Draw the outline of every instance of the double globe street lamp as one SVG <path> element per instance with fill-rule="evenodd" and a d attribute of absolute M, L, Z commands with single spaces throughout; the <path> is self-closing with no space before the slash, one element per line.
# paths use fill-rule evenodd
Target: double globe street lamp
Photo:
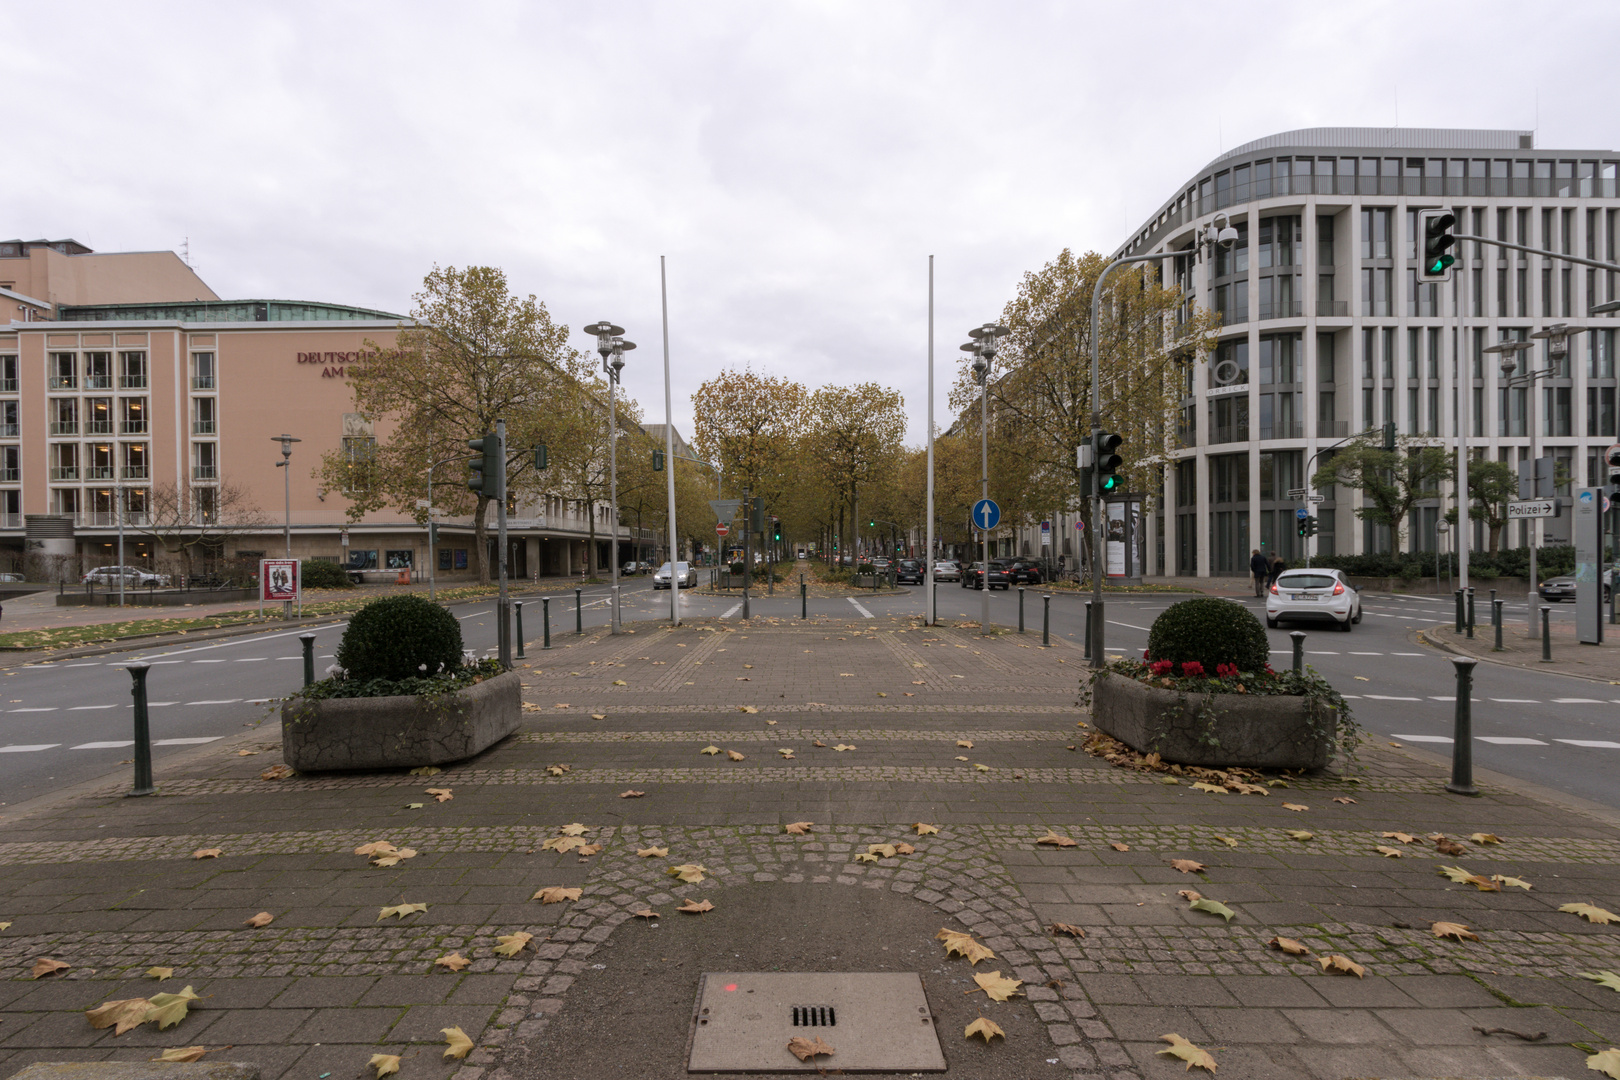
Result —
<path fill-rule="evenodd" d="M 618 574 L 618 517 L 616 479 L 616 445 L 619 435 L 616 411 L 616 390 L 625 361 L 624 353 L 636 348 L 635 343 L 623 339 L 624 329 L 606 320 L 584 327 L 585 332 L 597 337 L 597 352 L 602 356 L 603 370 L 607 374 L 609 397 L 608 422 L 610 470 L 610 632 L 615 635 L 621 633 Z"/>
<path fill-rule="evenodd" d="M 987 323 L 968 331 L 970 341 L 960 346 L 960 350 L 974 355 L 972 366 L 975 380 L 981 387 L 981 501 L 988 501 L 988 412 L 987 405 L 988 373 L 999 350 L 998 340 L 1010 333 L 1010 328 L 1000 324 Z M 990 549 L 989 528 L 981 529 L 982 562 L 979 583 L 982 589 L 981 606 L 981 635 L 990 633 L 989 603 L 991 590 L 990 577 Z"/>

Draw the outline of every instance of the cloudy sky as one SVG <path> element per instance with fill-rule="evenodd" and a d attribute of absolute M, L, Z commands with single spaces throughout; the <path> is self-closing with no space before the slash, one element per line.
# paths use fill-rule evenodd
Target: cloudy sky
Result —
<path fill-rule="evenodd" d="M 1536 128 L 1538 147 L 1620 147 L 1612 81 L 1620 8 L 1610 0 L 1569 0 L 1548 8 L 1504 2 L 1174 3 L 909 2 L 795 3 L 348 3 L 24 5 L 6 15 L 11 142 L 0 175 L 5 236 L 75 238 L 99 250 L 177 249 L 187 237 L 195 266 L 220 296 L 327 300 L 402 312 L 432 265 L 496 264 L 573 329 L 609 317 L 640 344 L 624 381 L 652 421 L 663 418 L 658 265 L 667 255 L 675 423 L 690 435 L 690 392 L 721 368 L 746 366 L 816 385 L 877 379 L 906 395 L 912 443 L 925 438 L 928 256 L 936 256 L 938 416 L 966 329 L 997 316 L 1021 278 L 1065 248 L 1112 250 L 1210 157 L 1250 139 L 1294 128 L 1337 125 Z"/>

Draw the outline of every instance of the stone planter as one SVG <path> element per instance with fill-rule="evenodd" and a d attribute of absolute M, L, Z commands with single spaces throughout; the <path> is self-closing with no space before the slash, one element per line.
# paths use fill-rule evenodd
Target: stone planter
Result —
<path fill-rule="evenodd" d="M 516 731 L 521 718 L 520 675 L 513 670 L 490 678 L 454 695 L 431 701 L 420 697 L 340 698 L 307 701 L 296 697 L 282 706 L 283 760 L 298 772 L 394 768 L 446 764 L 471 757 Z"/>
<path fill-rule="evenodd" d="M 1301 696 L 1226 694 L 1203 695 L 1150 686 L 1108 671 L 1095 683 L 1092 707 L 1094 727 L 1142 753 L 1159 753 L 1165 762 L 1213 768 L 1241 767 L 1282 769 L 1321 769 L 1331 761 L 1337 729 L 1336 711 Z M 1213 724 L 1203 712 L 1206 701 L 1215 715 Z M 1312 707 L 1320 711 L 1313 727 Z"/>

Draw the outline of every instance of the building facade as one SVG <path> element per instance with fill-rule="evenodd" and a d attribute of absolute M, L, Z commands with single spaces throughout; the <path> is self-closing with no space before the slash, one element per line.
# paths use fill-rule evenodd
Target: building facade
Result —
<path fill-rule="evenodd" d="M 1391 549 L 1390 531 L 1357 518 L 1359 493 L 1340 485 L 1316 492 L 1320 534 L 1309 541 L 1297 537 L 1298 492 L 1334 445 L 1392 422 L 1401 436 L 1455 448 L 1460 415 L 1472 456 L 1516 464 L 1531 455 L 1551 457 L 1576 487 L 1603 483 L 1600 452 L 1617 439 L 1614 317 L 1588 315 L 1591 306 L 1614 299 L 1617 273 L 1460 240 L 1451 283 L 1419 282 L 1417 212 L 1440 207 L 1455 212 L 1458 232 L 1606 262 L 1617 262 L 1620 154 L 1613 151 L 1537 150 L 1528 131 L 1322 127 L 1268 136 L 1221 155 L 1175 191 L 1116 254 L 1166 253 L 1165 269 L 1195 303 L 1220 311 L 1224 323 L 1213 355 L 1187 368 L 1178 432 L 1145 528 L 1147 573 L 1245 575 L 1251 549 L 1274 552 L 1295 566 L 1307 554 L 1354 554 Z M 1402 551 L 1455 547 L 1437 526 L 1456 505 L 1455 492 L 1444 487 L 1418 506 L 1400 537 Z M 1547 340 L 1535 341 L 1509 382 L 1486 347 L 1560 324 L 1582 329 L 1559 356 Z M 1192 255 L 1194 234 L 1223 213 L 1240 236 L 1236 244 L 1203 260 Z M 1528 523 L 1512 523 L 1501 538 L 1507 548 L 1536 542 Z M 1568 542 L 1567 517 L 1546 521 L 1543 543 Z M 1484 526 L 1474 523 L 1471 550 L 1486 547 Z"/>
<path fill-rule="evenodd" d="M 451 577 L 476 571 L 471 519 L 440 519 L 436 549 L 430 552 L 426 525 L 399 513 L 376 513 L 352 523 L 342 493 L 325 489 L 314 471 L 323 454 L 339 451 L 363 458 L 375 436 L 369 421 L 355 412 L 344 369 L 369 345 L 390 345 L 403 317 L 385 312 L 335 304 L 270 300 L 221 300 L 174 252 L 97 253 L 73 241 L 0 241 L 0 310 L 9 310 L 9 325 L 0 323 L 0 552 L 19 565 L 27 552 L 56 559 L 44 572 L 70 580 L 90 567 L 116 563 L 120 531 L 127 564 L 153 566 L 189 540 L 193 559 L 281 556 L 289 535 L 293 557 L 340 562 L 355 570 L 425 575 L 429 568 Z M 511 508 L 509 570 L 520 578 L 605 568 L 614 556 L 609 508 L 558 496 Z M 439 469 L 434 482 L 460 486 L 466 471 L 451 465 Z M 298 438 L 284 476 L 279 434 Z M 620 555 L 636 558 L 627 530 L 620 528 Z M 587 551 L 593 514 L 598 550 Z"/>

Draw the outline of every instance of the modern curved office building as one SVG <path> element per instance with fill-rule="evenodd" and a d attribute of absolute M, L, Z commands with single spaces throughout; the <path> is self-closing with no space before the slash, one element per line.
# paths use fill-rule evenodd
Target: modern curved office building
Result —
<path fill-rule="evenodd" d="M 1278 553 L 1293 566 L 1306 554 L 1296 528 L 1297 492 L 1334 444 L 1392 421 L 1400 435 L 1455 448 L 1460 410 L 1472 456 L 1515 463 L 1534 455 L 1554 458 L 1576 487 L 1604 483 L 1598 460 L 1616 432 L 1615 316 L 1588 316 L 1589 307 L 1616 298 L 1616 273 L 1464 241 L 1450 283 L 1419 283 L 1416 232 L 1420 209 L 1453 209 L 1460 232 L 1605 262 L 1617 262 L 1620 152 L 1536 149 L 1528 131 L 1319 127 L 1267 136 L 1222 154 L 1176 190 L 1117 254 L 1192 252 L 1195 233 L 1223 213 L 1240 234 L 1236 245 L 1204 261 L 1185 254 L 1163 264 L 1196 302 L 1223 315 L 1218 349 L 1188 370 L 1177 437 L 1142 545 L 1147 574 L 1246 575 L 1251 548 Z M 1390 532 L 1356 517 L 1359 493 L 1341 485 L 1321 491 L 1312 554 L 1349 554 L 1389 549 Z M 1436 529 L 1456 499 L 1444 488 L 1416 506 L 1400 541 L 1403 550 L 1452 549 L 1456 541 Z M 1558 323 L 1581 329 L 1560 352 L 1545 338 L 1522 354 L 1514 381 L 1506 379 L 1488 346 L 1506 338 L 1522 339 Z M 1545 542 L 1567 542 L 1567 517 L 1546 521 Z M 1528 543 L 1524 524 L 1512 523 L 1501 539 L 1508 548 Z M 1485 529 L 1475 524 L 1472 549 L 1486 547 Z M 1465 368 L 1458 396 L 1458 350 Z"/>

